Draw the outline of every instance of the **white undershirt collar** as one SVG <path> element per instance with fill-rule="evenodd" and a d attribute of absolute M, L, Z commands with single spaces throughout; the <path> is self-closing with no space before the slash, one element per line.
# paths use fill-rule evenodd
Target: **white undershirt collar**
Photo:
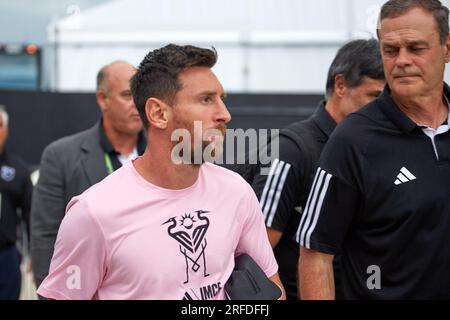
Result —
<path fill-rule="evenodd" d="M 132 152 L 127 156 L 120 154 L 117 155 L 117 157 L 121 164 L 124 165 L 124 164 L 137 158 L 138 156 L 138 152 L 137 147 L 135 147 Z"/>
<path fill-rule="evenodd" d="M 424 133 L 431 139 L 435 153 L 437 159 L 439 160 L 439 156 L 435 142 L 435 137 L 438 135 L 443 134 L 449 131 L 450 129 L 450 111 L 449 112 L 447 122 L 441 125 L 436 129 L 427 126 L 423 126 L 423 124 L 421 127 Z M 450 110 L 450 105 L 448 98 L 444 95 L 444 97 L 446 101 L 448 109 Z"/>

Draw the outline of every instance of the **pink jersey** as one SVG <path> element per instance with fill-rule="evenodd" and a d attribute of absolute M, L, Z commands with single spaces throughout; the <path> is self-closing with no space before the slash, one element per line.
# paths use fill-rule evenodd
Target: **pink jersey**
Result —
<path fill-rule="evenodd" d="M 275 275 L 278 267 L 269 242 L 258 201 L 251 188 L 239 175 L 210 163 L 202 164 L 197 182 L 190 187 L 182 190 L 169 190 L 152 185 L 141 177 L 135 169 L 134 164 L 130 162 L 70 202 L 58 234 L 49 274 L 37 291 L 41 296 L 54 299 L 225 299 L 224 286 L 234 267 L 234 256 L 247 252 L 261 267 L 269 277 Z"/>

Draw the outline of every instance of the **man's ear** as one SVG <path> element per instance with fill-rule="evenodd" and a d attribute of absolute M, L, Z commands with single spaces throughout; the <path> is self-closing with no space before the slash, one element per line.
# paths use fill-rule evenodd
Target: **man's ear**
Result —
<path fill-rule="evenodd" d="M 448 35 L 447 39 L 444 45 L 446 47 L 444 48 L 445 52 L 444 53 L 445 61 L 447 64 L 450 60 L 450 35 Z"/>
<path fill-rule="evenodd" d="M 150 98 L 146 101 L 145 110 L 146 116 L 149 123 L 151 127 L 155 127 L 161 129 L 166 129 L 168 125 L 169 111 L 169 106 L 162 101 L 156 98 Z"/>
<path fill-rule="evenodd" d="M 106 100 L 107 100 L 107 96 L 104 90 L 97 90 L 96 93 L 96 98 L 97 102 L 100 107 L 101 111 L 103 112 L 107 109 L 107 105 Z"/>
<path fill-rule="evenodd" d="M 347 88 L 347 84 L 345 78 L 342 74 L 339 74 L 335 76 L 334 91 L 334 92 L 337 96 L 341 98 L 346 94 Z"/>

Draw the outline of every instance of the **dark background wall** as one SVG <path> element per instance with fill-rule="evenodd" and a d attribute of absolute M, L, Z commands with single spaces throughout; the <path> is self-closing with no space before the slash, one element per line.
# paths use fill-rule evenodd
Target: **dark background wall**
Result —
<path fill-rule="evenodd" d="M 87 129 L 95 123 L 100 117 L 100 112 L 93 93 L 59 93 L 16 91 L 0 91 L 0 105 L 5 105 L 10 117 L 10 136 L 7 143 L 7 149 L 21 156 L 31 165 L 35 166 L 39 164 L 43 149 L 51 142 L 61 137 Z M 269 129 L 280 128 L 287 124 L 307 117 L 313 112 L 318 102 L 322 99 L 321 95 L 232 94 L 231 94 L 227 98 L 226 103 L 233 117 L 229 127 L 246 129 L 250 128 L 263 129 Z"/>

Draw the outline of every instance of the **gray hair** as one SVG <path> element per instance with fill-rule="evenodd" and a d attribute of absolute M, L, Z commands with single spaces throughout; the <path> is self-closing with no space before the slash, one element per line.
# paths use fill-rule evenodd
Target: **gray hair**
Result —
<path fill-rule="evenodd" d="M 389 0 L 382 6 L 379 19 L 377 31 L 379 38 L 379 31 L 382 20 L 388 18 L 397 17 L 402 15 L 406 13 L 410 10 L 414 8 L 421 8 L 433 15 L 434 18 L 437 24 L 440 40 L 441 44 L 444 44 L 449 34 L 449 10 L 446 6 L 442 5 L 441 1 L 437 0 Z"/>
<path fill-rule="evenodd" d="M 347 87 L 352 88 L 359 86 L 365 78 L 369 78 L 379 80 L 384 80 L 385 78 L 381 54 L 378 41 L 374 39 L 365 40 L 361 39 L 351 41 L 340 48 L 329 69 L 327 78 L 326 89 L 326 98 L 328 99 L 333 95 L 334 91 L 335 80 L 337 75 L 342 75 L 345 79 Z"/>

